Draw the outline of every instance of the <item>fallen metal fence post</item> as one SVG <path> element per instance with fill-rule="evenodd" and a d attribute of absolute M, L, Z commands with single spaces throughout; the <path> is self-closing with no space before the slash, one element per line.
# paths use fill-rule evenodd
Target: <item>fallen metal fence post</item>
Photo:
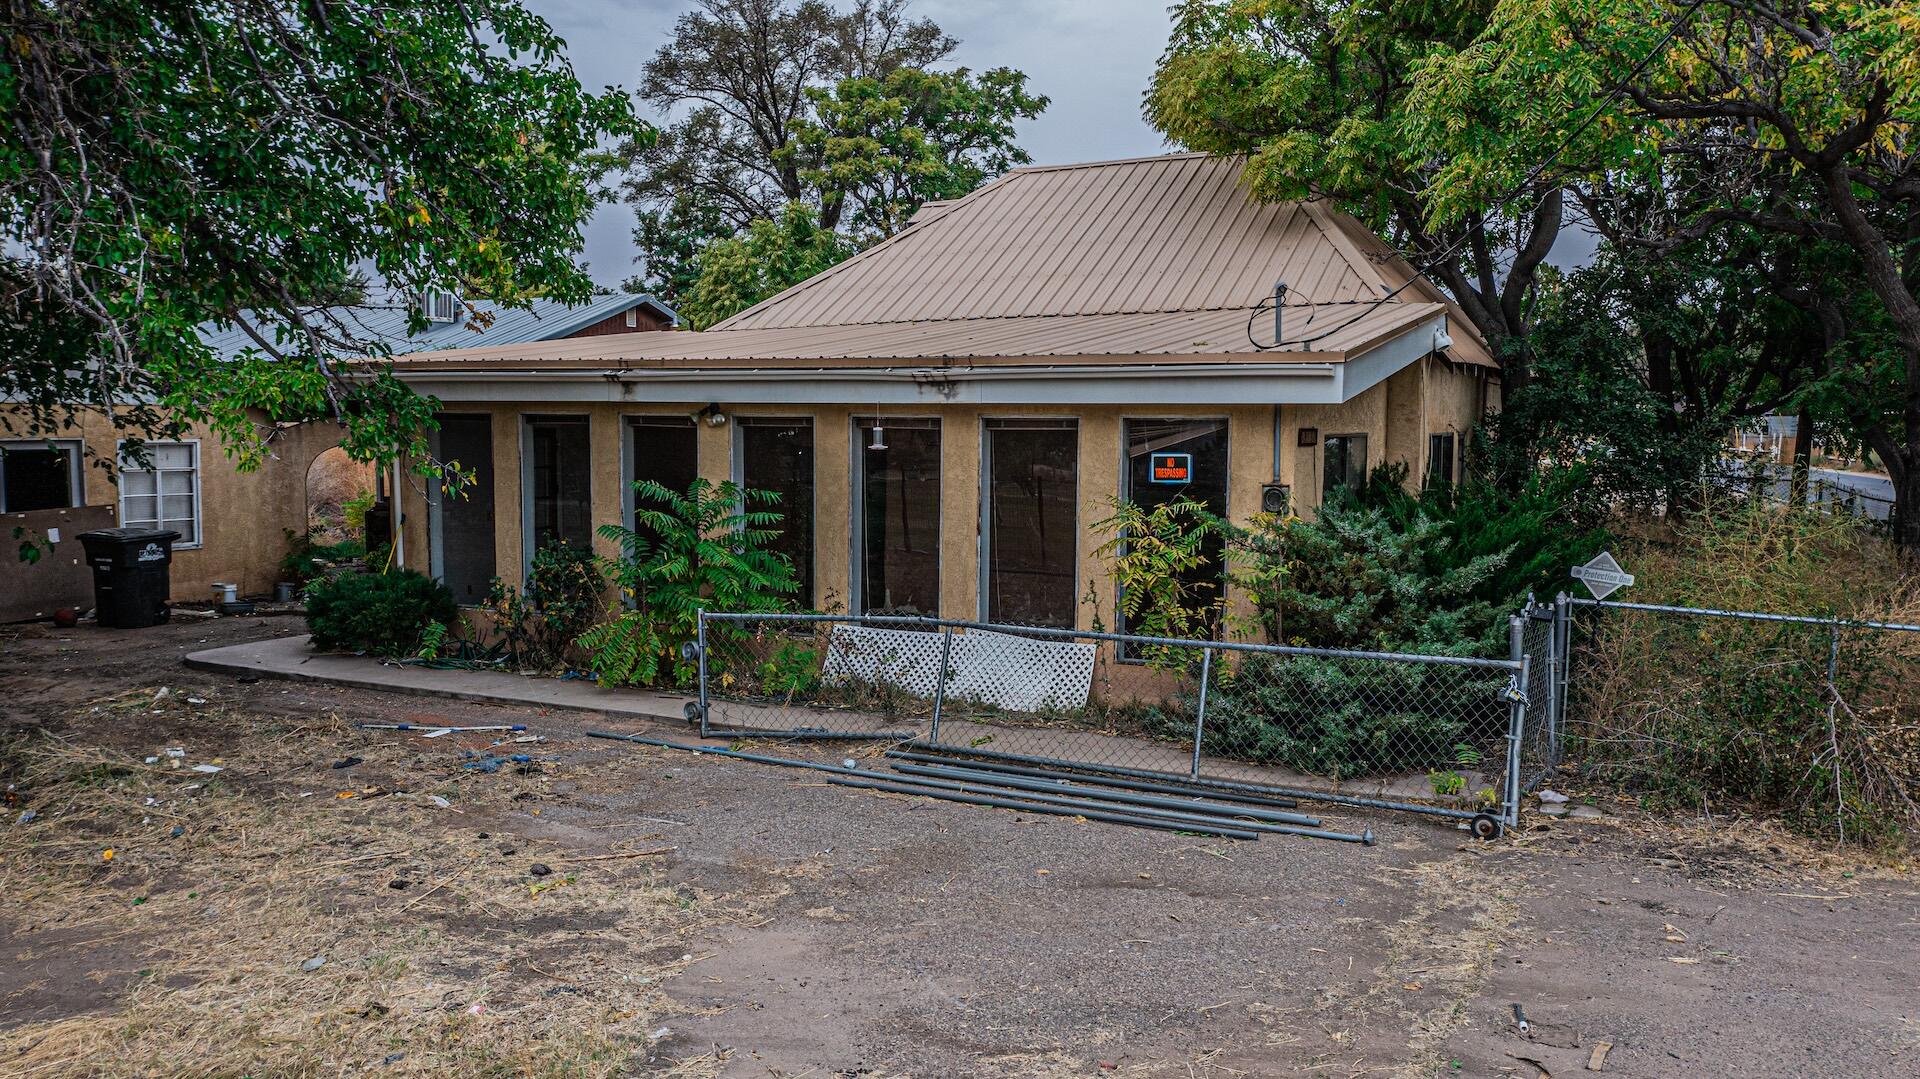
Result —
<path fill-rule="evenodd" d="M 935 689 L 930 729 L 930 740 L 938 744 L 943 709 L 950 672 L 950 664 L 952 637 L 952 626 L 943 626 L 939 671 Z"/>
<path fill-rule="evenodd" d="M 1213 653 L 1212 648 L 1202 648 L 1202 661 L 1190 771 L 1190 778 L 1199 778 Z"/>
<path fill-rule="evenodd" d="M 702 737 L 710 737 L 709 674 L 707 618 L 708 613 L 703 607 L 697 610 L 696 640 L 698 675 L 699 730 Z"/>

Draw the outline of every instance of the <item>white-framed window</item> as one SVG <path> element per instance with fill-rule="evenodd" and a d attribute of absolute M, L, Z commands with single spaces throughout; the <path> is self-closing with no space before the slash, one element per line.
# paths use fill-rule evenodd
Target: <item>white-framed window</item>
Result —
<path fill-rule="evenodd" d="M 84 504 L 81 464 L 82 446 L 79 440 L 47 439 L 10 439 L 0 441 L 0 512 L 15 513 L 38 510 L 74 508 Z"/>
<path fill-rule="evenodd" d="M 181 534 L 173 549 L 194 549 L 202 546 L 199 444 L 196 440 L 177 442 L 145 442 L 146 463 L 133 458 L 123 444 L 119 462 L 120 526 L 143 527 L 173 530 Z"/>
<path fill-rule="evenodd" d="M 625 327 L 630 328 L 637 328 L 638 324 L 638 315 L 637 308 L 629 308 L 625 313 Z"/>

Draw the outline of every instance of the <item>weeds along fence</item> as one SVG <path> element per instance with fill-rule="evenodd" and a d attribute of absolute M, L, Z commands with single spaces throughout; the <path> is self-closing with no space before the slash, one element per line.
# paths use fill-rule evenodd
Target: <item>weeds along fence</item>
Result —
<path fill-rule="evenodd" d="M 1568 747 L 1584 769 L 1661 803 L 1690 809 L 1753 806 L 1780 812 L 1805 829 L 1866 841 L 1920 833 L 1920 625 L 1745 611 L 1561 598 L 1554 609 L 1579 614 L 1567 627 L 1558 650 L 1566 659 L 1556 716 L 1570 716 Z"/>
<path fill-rule="evenodd" d="M 1471 820 L 1490 833 L 1514 822 L 1526 776 L 1547 766 L 1531 759 L 1541 743 L 1527 732 L 1527 670 L 1523 621 L 1514 619 L 1514 655 L 1501 659 L 1284 647 L 898 617 L 707 612 L 698 627 L 699 698 L 689 711 L 707 736 L 890 740 L 944 753 L 1317 799 Z"/>

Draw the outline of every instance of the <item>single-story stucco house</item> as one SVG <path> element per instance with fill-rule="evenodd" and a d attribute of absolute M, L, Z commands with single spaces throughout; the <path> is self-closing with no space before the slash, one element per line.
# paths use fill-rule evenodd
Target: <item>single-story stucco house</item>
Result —
<path fill-rule="evenodd" d="M 261 414 L 270 458 L 250 473 L 239 471 L 216 436 L 199 427 L 177 441 L 150 441 L 149 468 L 119 459 L 118 448 L 126 433 L 101 411 L 88 408 L 55 431 L 29 427 L 23 409 L 0 402 L 16 419 L 11 427 L 0 426 L 0 526 L 54 539 L 49 556 L 28 565 L 9 552 L 0 561 L 0 621 L 44 616 L 54 607 L 91 607 L 92 588 L 76 535 L 87 529 L 119 525 L 160 527 L 180 532 L 170 573 L 173 600 L 207 600 L 213 582 L 234 583 L 244 596 L 270 592 L 288 546 L 285 532 L 306 533 L 317 460 L 335 470 L 357 471 L 369 488 L 381 482 L 370 467 L 348 462 L 339 447 L 343 431 L 335 422 L 274 424 Z M 331 308 L 339 332 L 368 348 L 397 352 L 480 344 L 506 344 L 671 329 L 676 312 L 649 296 L 616 294 L 576 307 L 537 299 L 529 309 L 498 309 L 482 300 L 464 304 L 444 293 L 421 299 L 429 320 L 425 330 L 408 333 L 409 308 L 403 304 Z M 201 336 L 221 356 L 239 356 L 256 342 L 240 325 L 203 326 Z"/>
<path fill-rule="evenodd" d="M 1311 514 L 1330 485 L 1354 483 L 1376 464 L 1404 461 L 1415 481 L 1456 476 L 1467 432 L 1500 399 L 1496 365 L 1458 308 L 1356 220 L 1320 202 L 1258 203 L 1240 186 L 1241 159 L 1180 153 L 1135 160 L 1017 169 L 957 200 L 924 206 L 900 234 L 705 331 L 412 353 L 396 362 L 398 376 L 443 403 L 437 455 L 477 467 L 477 485 L 458 500 L 412 485 L 402 494 L 400 536 L 403 562 L 445 579 L 464 603 L 477 601 L 494 575 L 517 582 L 538 545 L 558 538 L 613 554 L 595 526 L 632 518 L 635 479 L 682 489 L 697 475 L 778 492 L 790 524 L 782 543 L 801 571 L 803 604 L 825 610 L 878 611 L 1078 628 L 1117 624 L 1093 526 L 1119 497 L 1149 504 L 1184 493 L 1237 520 L 1282 505 Z M 1271 303 L 1277 281 L 1286 285 L 1279 342 Z"/>

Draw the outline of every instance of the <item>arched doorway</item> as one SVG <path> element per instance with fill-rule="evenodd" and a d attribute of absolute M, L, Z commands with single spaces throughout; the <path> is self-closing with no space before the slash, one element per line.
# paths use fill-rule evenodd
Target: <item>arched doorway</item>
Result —
<path fill-rule="evenodd" d="M 319 453 L 308 467 L 306 477 L 306 508 L 309 533 L 315 543 L 331 546 L 350 541 L 359 542 L 363 537 L 364 513 L 375 488 L 375 473 L 373 464 L 352 460 L 343 448 L 336 446 Z"/>

